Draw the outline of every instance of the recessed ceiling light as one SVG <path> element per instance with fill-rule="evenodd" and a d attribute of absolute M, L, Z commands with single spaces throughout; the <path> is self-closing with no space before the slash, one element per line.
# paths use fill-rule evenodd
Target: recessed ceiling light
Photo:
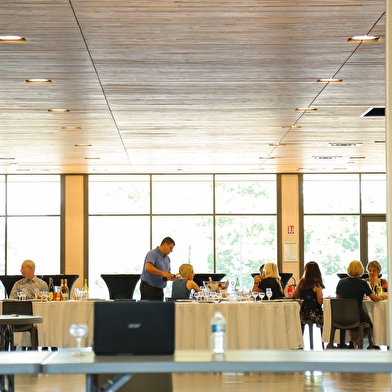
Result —
<path fill-rule="evenodd" d="M 26 42 L 26 39 L 20 36 L 14 36 L 10 35 L 8 36 L 0 36 L 0 42 Z"/>
<path fill-rule="evenodd" d="M 322 79 L 318 79 L 317 82 L 322 83 L 340 83 L 344 81 L 342 79 L 332 78 L 320 78 Z"/>
<path fill-rule="evenodd" d="M 52 109 L 48 109 L 47 111 L 51 113 L 67 113 L 71 111 L 69 109 L 59 108 L 54 108 Z"/>
<path fill-rule="evenodd" d="M 318 110 L 318 109 L 313 107 L 310 107 L 306 108 L 296 108 L 295 111 L 298 112 L 314 112 Z"/>
<path fill-rule="evenodd" d="M 80 130 L 83 128 L 79 126 L 71 127 L 73 126 L 65 126 L 60 128 L 62 129 L 60 130 L 73 131 Z"/>
<path fill-rule="evenodd" d="M 25 82 L 29 84 L 51 84 L 52 82 L 52 80 L 48 79 L 26 79 Z"/>
<path fill-rule="evenodd" d="M 385 144 L 385 139 L 384 141 L 380 140 L 377 140 L 373 142 L 376 143 Z"/>
<path fill-rule="evenodd" d="M 282 129 L 300 129 L 303 127 L 299 125 L 292 125 L 290 126 L 282 126 Z"/>
<path fill-rule="evenodd" d="M 343 157 L 341 156 L 312 156 L 313 159 L 322 160 L 329 160 L 340 159 Z"/>
<path fill-rule="evenodd" d="M 15 160 L 15 158 L 13 157 L 0 157 L 0 160 Z"/>
<path fill-rule="evenodd" d="M 327 144 L 329 145 L 327 146 L 336 147 L 353 147 L 362 146 L 362 143 L 349 143 L 351 142 L 345 143 L 336 142 L 332 142 Z"/>
<path fill-rule="evenodd" d="M 286 146 L 286 144 L 284 143 L 271 143 L 268 145 L 272 147 L 281 146 Z"/>
<path fill-rule="evenodd" d="M 357 36 L 353 36 L 347 39 L 347 42 L 377 42 L 381 39 L 380 38 L 379 36 L 363 35 L 359 35 Z"/>
<path fill-rule="evenodd" d="M 274 157 L 259 157 L 260 160 L 269 160 L 274 159 Z"/>
<path fill-rule="evenodd" d="M 78 147 L 89 147 L 93 145 L 91 144 L 76 144 L 73 146 Z"/>
<path fill-rule="evenodd" d="M 88 157 L 83 158 L 86 160 L 100 160 L 100 158 L 98 157 L 92 157 L 90 158 Z"/>
<path fill-rule="evenodd" d="M 365 157 L 363 156 L 351 156 L 353 157 L 349 157 L 349 159 L 356 160 L 365 159 Z"/>

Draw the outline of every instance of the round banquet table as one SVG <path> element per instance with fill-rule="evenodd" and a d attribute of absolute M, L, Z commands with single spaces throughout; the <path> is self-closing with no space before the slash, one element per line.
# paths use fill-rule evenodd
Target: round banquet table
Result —
<path fill-rule="evenodd" d="M 226 330 L 227 344 L 227 349 L 298 349 L 303 348 L 303 341 L 299 314 L 300 306 L 298 302 L 292 300 L 287 302 L 273 301 L 242 302 L 203 303 L 187 302 L 175 302 L 176 318 L 176 350 L 191 349 L 209 349 L 210 329 L 211 331 L 210 321 L 215 311 L 221 311 L 227 322 Z"/>

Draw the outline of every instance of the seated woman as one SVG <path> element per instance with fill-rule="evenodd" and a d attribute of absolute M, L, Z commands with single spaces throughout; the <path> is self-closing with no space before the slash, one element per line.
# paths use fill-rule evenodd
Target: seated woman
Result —
<path fill-rule="evenodd" d="M 379 295 L 375 294 L 370 288 L 366 281 L 359 278 L 364 272 L 364 268 L 361 262 L 357 260 L 353 260 L 349 265 L 347 269 L 348 277 L 340 280 L 337 285 L 336 290 L 336 298 L 349 298 L 356 299 L 359 305 L 361 321 L 364 322 L 370 322 L 369 316 L 364 312 L 362 305 L 364 295 L 368 296 L 373 302 L 381 301 L 388 298 L 387 292 Z M 358 346 L 358 328 L 350 330 L 350 347 L 355 348 Z"/>
<path fill-rule="evenodd" d="M 323 326 L 323 312 L 322 308 L 323 300 L 323 289 L 325 288 L 320 269 L 317 263 L 312 260 L 305 265 L 303 276 L 299 282 L 291 298 L 298 298 L 303 300 L 301 307 L 300 314 L 301 322 L 303 328 L 305 322 L 309 320 L 315 323 L 319 326 Z"/>
<path fill-rule="evenodd" d="M 173 281 L 172 288 L 172 299 L 189 299 L 192 288 L 196 292 L 200 292 L 201 290 L 197 284 L 193 281 L 194 273 L 193 266 L 190 264 L 182 264 L 179 269 L 179 273 L 181 277 L 180 279 Z"/>
<path fill-rule="evenodd" d="M 259 288 L 258 290 L 258 285 L 260 282 L 264 277 L 264 264 L 262 264 L 259 269 L 259 275 L 254 276 L 254 283 L 253 290 L 251 291 L 256 291 L 260 292 Z"/>
<path fill-rule="evenodd" d="M 376 260 L 372 260 L 374 261 L 369 262 L 367 266 L 367 272 L 368 270 L 369 278 L 365 280 L 367 281 L 371 289 L 377 293 L 374 289 L 374 287 L 378 287 L 381 286 L 383 292 L 387 292 L 388 290 L 388 284 L 387 280 L 380 278 L 379 277 L 379 276 L 381 272 L 381 264 Z"/>
<path fill-rule="evenodd" d="M 277 265 L 274 263 L 266 263 L 264 267 L 264 278 L 258 283 L 257 287 L 254 291 L 262 292 L 260 291 L 266 292 L 267 287 L 272 289 L 272 295 L 271 300 L 282 298 L 284 297 L 283 289 L 281 282 Z M 264 300 L 269 300 L 265 295 Z"/>

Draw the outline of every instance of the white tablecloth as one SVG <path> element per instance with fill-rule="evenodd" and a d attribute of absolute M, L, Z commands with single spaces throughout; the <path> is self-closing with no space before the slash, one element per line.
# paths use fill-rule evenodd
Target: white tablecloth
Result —
<path fill-rule="evenodd" d="M 260 301 L 256 303 L 244 302 L 226 302 L 217 304 L 203 303 L 176 303 L 176 350 L 191 349 L 210 349 L 210 321 L 215 311 L 221 311 L 227 322 L 227 349 L 296 349 L 303 348 L 303 342 L 299 314 L 300 306 L 296 301 L 290 302 Z"/>
<path fill-rule="evenodd" d="M 33 302 L 33 311 L 34 315 L 38 315 L 43 317 L 43 324 L 37 324 L 39 340 L 39 345 L 43 347 L 76 347 L 76 339 L 69 334 L 69 328 L 72 323 L 88 324 L 89 332 L 87 338 L 82 340 L 82 346 L 91 346 L 93 341 L 94 309 L 94 301 L 61 301 L 59 302 Z M 15 333 L 15 342 L 20 345 L 29 346 L 31 341 L 28 333 Z"/>
<path fill-rule="evenodd" d="M 376 302 L 369 300 L 363 300 L 363 307 L 368 314 L 373 325 L 373 334 L 374 344 L 378 346 L 383 345 L 389 345 L 389 332 L 388 309 L 388 302 L 387 300 Z M 323 341 L 328 342 L 329 340 L 331 325 L 331 318 L 330 299 L 324 299 L 323 305 L 324 311 L 324 320 Z M 338 329 L 335 334 L 334 342 L 339 343 L 340 341 L 340 333 Z M 346 332 L 346 341 L 349 341 L 349 334 Z"/>

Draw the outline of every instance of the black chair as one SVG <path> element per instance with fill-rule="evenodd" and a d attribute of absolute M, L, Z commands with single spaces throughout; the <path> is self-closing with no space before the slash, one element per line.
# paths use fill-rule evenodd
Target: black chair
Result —
<path fill-rule="evenodd" d="M 11 292 L 14 284 L 15 284 L 15 282 L 23 278 L 23 276 L 21 275 L 0 275 L 0 279 L 5 289 L 6 297 L 7 298 L 9 298 Z"/>
<path fill-rule="evenodd" d="M 302 334 L 304 334 L 305 325 L 309 326 L 308 327 L 309 336 L 310 348 L 312 351 L 314 348 L 313 331 L 313 327 L 315 323 L 315 322 L 311 320 L 304 320 L 301 324 L 302 330 Z M 321 326 L 317 326 L 320 328 L 321 336 L 322 336 L 323 331 L 323 327 Z M 322 340 L 322 347 L 324 350 L 324 343 Z"/>
<path fill-rule="evenodd" d="M 361 322 L 359 305 L 356 299 L 330 299 L 331 313 L 331 328 L 328 348 L 333 348 L 334 337 L 336 330 L 340 329 L 340 348 L 345 348 L 345 332 L 350 329 L 359 328 L 359 348 L 363 349 L 363 333 L 366 328 L 368 332 L 369 348 L 373 348 L 372 325 L 368 322 Z"/>
<path fill-rule="evenodd" d="M 31 301 L 3 301 L 2 307 L 3 315 L 17 314 L 24 315 L 33 315 L 33 309 Z M 31 345 L 30 346 L 32 350 L 38 350 L 38 332 L 37 327 L 33 324 L 27 324 L 25 325 L 16 325 L 11 329 L 9 329 L 9 343 L 11 350 L 15 350 L 14 337 L 13 332 L 30 332 Z"/>
<path fill-rule="evenodd" d="M 346 273 L 337 273 L 337 275 L 340 279 L 347 278 L 348 276 L 348 274 Z M 367 279 L 369 278 L 369 274 L 367 273 L 365 273 L 359 278 L 363 279 Z M 381 278 L 382 276 L 382 274 L 378 274 L 380 275 L 377 277 Z"/>
<path fill-rule="evenodd" d="M 133 295 L 136 285 L 140 278 L 142 274 L 102 274 L 100 275 L 108 287 L 110 299 L 132 299 Z"/>
<path fill-rule="evenodd" d="M 214 281 L 220 281 L 227 275 L 223 273 L 197 273 L 199 274 L 195 274 L 193 279 L 198 286 L 203 286 L 203 281 L 208 281 L 210 277 Z"/>
<path fill-rule="evenodd" d="M 283 290 L 285 290 L 285 288 L 289 280 L 293 277 L 293 273 L 279 273 L 280 277 L 281 277 L 281 281 Z"/>

